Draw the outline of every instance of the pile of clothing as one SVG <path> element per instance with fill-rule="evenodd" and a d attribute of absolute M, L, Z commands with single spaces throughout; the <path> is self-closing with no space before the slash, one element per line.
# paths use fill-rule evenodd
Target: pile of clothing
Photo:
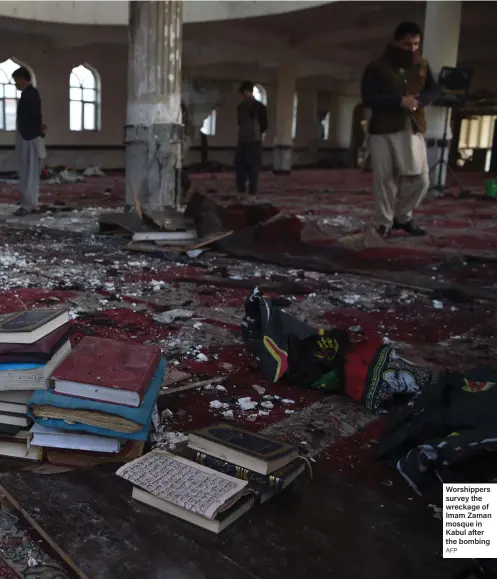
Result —
<path fill-rule="evenodd" d="M 261 370 L 267 380 L 277 382 L 284 379 L 294 385 L 348 396 L 373 412 L 389 412 L 387 428 L 377 448 L 376 457 L 394 465 L 415 491 L 438 505 L 442 504 L 443 483 L 468 482 L 489 482 L 497 480 L 497 463 L 494 458 L 497 447 L 497 371 L 481 368 L 462 374 L 448 371 L 440 373 L 429 367 L 417 365 L 402 357 L 390 345 L 384 345 L 379 338 L 352 341 L 348 332 L 336 329 L 316 329 L 284 311 L 277 301 L 268 299 L 256 288 L 245 301 L 245 314 L 241 325 L 243 338 L 248 348 L 257 359 Z"/>

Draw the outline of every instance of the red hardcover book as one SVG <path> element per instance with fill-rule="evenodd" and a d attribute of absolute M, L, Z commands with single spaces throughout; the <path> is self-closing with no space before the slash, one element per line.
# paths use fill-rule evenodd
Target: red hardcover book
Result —
<path fill-rule="evenodd" d="M 69 339 L 72 332 L 72 328 L 69 321 L 44 337 L 32 344 L 22 344 L 10 343 L 0 344 L 0 363 L 36 363 L 43 364 L 49 361 L 65 342 Z"/>
<path fill-rule="evenodd" d="M 52 378 L 55 393 L 64 395 L 133 407 L 139 407 L 156 371 L 162 355 L 160 348 L 147 345 L 139 345 L 132 342 L 122 342 L 94 337 L 84 337 L 71 353 L 53 373 Z"/>

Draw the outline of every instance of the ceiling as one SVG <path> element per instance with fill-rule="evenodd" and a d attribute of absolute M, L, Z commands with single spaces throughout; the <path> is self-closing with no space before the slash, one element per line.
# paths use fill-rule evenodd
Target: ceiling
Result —
<path fill-rule="evenodd" d="M 184 25 L 183 61 L 185 66 L 200 74 L 215 76 L 223 70 L 237 70 L 240 77 L 240 66 L 246 71 L 259 71 L 263 77 L 275 77 L 278 64 L 291 50 L 295 57 L 298 76 L 303 79 L 324 78 L 340 81 L 356 81 L 366 63 L 380 53 L 396 25 L 403 20 L 413 20 L 423 25 L 426 2 L 380 2 L 363 0 L 358 2 L 338 1 L 291 13 L 218 22 L 188 23 Z M 459 54 L 459 64 L 470 67 L 491 67 L 497 65 L 497 36 L 494 31 L 497 20 L 497 2 L 463 1 Z M 104 26 L 92 27 L 84 26 L 37 23 L 36 34 L 31 31 L 29 23 L 14 19 L 0 19 L 1 36 L 23 33 L 53 47 L 83 46 L 89 44 L 114 44 L 125 45 L 127 41 L 127 28 L 123 26 Z"/>

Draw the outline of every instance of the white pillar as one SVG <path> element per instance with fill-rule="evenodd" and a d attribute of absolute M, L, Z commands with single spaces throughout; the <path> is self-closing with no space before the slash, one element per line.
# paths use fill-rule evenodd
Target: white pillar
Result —
<path fill-rule="evenodd" d="M 337 164 L 343 167 L 350 167 L 352 163 L 351 148 L 352 141 L 353 115 L 355 107 L 361 100 L 359 96 L 341 95 L 335 93 L 332 95 L 330 113 L 330 143 L 332 147 L 341 150 L 335 154 Z"/>
<path fill-rule="evenodd" d="M 182 124 L 181 113 L 182 0 L 168 1 L 140 1 L 130 2 L 127 124 L 126 129 L 126 203 L 132 204 L 131 186 L 142 205 L 153 210 L 177 205 L 180 188 Z"/>
<path fill-rule="evenodd" d="M 294 103 L 294 99 L 296 92 L 296 62 L 292 52 L 290 50 L 289 53 L 280 63 L 278 71 L 278 80 L 276 110 L 276 117 L 275 136 L 273 144 L 273 172 L 276 174 L 287 174 L 291 173 L 292 163 L 293 137 L 292 132 Z"/>
<path fill-rule="evenodd" d="M 436 80 L 443 66 L 455 67 L 457 66 L 462 5 L 462 1 L 448 1 L 432 0 L 426 3 L 423 49 L 423 54 L 429 61 Z M 448 158 L 452 133 L 449 125 L 445 143 L 443 139 L 447 112 L 449 113 L 448 121 L 450 126 L 450 112 L 441 107 L 428 107 L 425 112 L 427 123 L 426 137 L 428 148 L 428 158 L 429 168 L 433 167 L 439 161 Z M 437 185 L 440 177 L 439 166 L 431 172 L 432 185 Z M 445 167 L 443 167 L 441 185 L 444 186 L 446 174 Z"/>

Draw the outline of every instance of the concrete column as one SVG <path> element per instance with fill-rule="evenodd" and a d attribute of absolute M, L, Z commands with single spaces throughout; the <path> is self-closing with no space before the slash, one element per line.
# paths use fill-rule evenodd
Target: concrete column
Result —
<path fill-rule="evenodd" d="M 291 52 L 285 59 L 281 61 L 278 72 L 278 77 L 275 136 L 273 144 L 273 173 L 279 175 L 290 174 L 292 166 L 292 152 L 293 148 L 292 125 L 293 118 L 294 98 L 296 91 L 296 63 Z"/>
<path fill-rule="evenodd" d="M 423 49 L 423 54 L 429 61 L 435 78 L 437 78 L 443 66 L 457 66 L 460 31 L 462 1 L 445 1 L 433 0 L 426 3 Z M 427 121 L 427 130 L 426 134 L 429 168 L 433 167 L 439 160 L 448 160 L 452 135 L 450 127 L 450 110 L 440 107 L 428 107 L 425 112 Z M 432 185 L 438 185 L 440 165 L 431 172 Z M 449 125 L 445 143 L 443 139 L 447 112 Z M 443 167 L 441 185 L 445 184 L 446 174 L 445 167 Z"/>
<path fill-rule="evenodd" d="M 351 167 L 352 163 L 351 147 L 352 143 L 353 115 L 355 107 L 361 101 L 359 96 L 340 95 L 336 93 L 332 95 L 330 113 L 330 143 L 332 147 L 342 150 L 336 154 L 336 161 L 339 166 Z"/>
<path fill-rule="evenodd" d="M 182 0 L 169 1 L 140 1 L 130 2 L 127 124 L 125 132 L 126 156 L 126 203 L 132 204 L 131 185 L 143 206 L 150 209 L 161 209 L 168 206 L 174 206 L 179 202 L 181 161 L 182 120 L 181 115 L 181 65 L 182 43 Z"/>

